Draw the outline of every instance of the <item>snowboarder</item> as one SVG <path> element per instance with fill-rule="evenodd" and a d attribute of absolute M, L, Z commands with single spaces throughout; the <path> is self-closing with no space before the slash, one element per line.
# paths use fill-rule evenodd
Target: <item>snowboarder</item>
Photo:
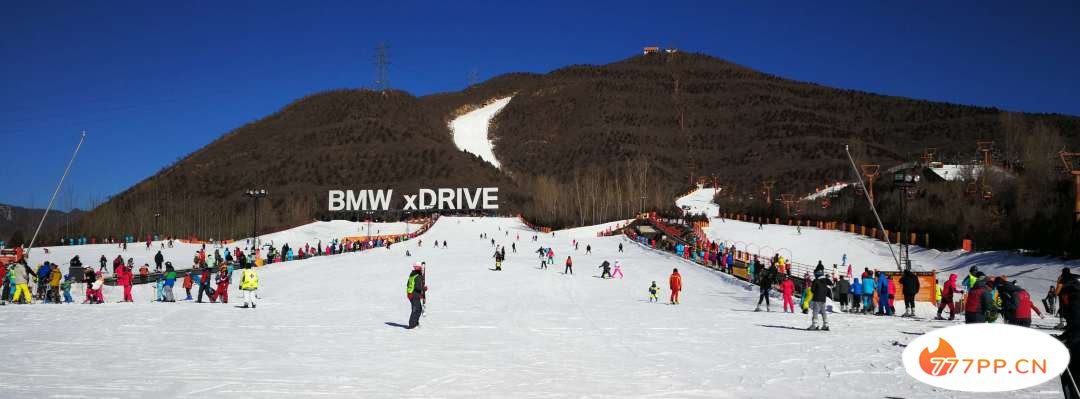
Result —
<path fill-rule="evenodd" d="M 920 284 L 917 276 L 907 267 L 904 271 L 900 279 L 900 283 L 902 287 L 902 291 L 904 298 L 905 310 L 903 317 L 915 317 L 915 298 L 920 288 Z"/>
<path fill-rule="evenodd" d="M 414 263 L 412 272 L 410 274 L 407 281 L 406 293 L 411 306 L 411 312 L 407 329 L 413 329 L 419 326 L 419 319 L 423 312 L 423 304 L 427 288 L 425 282 L 422 265 L 419 263 Z"/>
<path fill-rule="evenodd" d="M 598 267 L 602 269 L 602 274 L 601 272 L 600 278 L 611 278 L 610 269 L 610 263 L 606 260 L 602 262 L 602 264 Z"/>
<path fill-rule="evenodd" d="M 810 304 L 812 317 L 812 323 L 808 330 L 818 330 L 817 319 L 819 314 L 822 319 L 822 325 L 820 330 L 825 331 L 829 331 L 827 319 L 826 298 L 830 296 L 830 289 L 833 284 L 831 279 L 826 277 L 823 270 L 815 270 L 814 274 L 815 278 L 811 286 L 811 291 L 812 299 Z"/>
<path fill-rule="evenodd" d="M 247 269 L 243 269 L 239 288 L 243 291 L 243 299 L 244 303 L 243 308 L 248 308 L 249 306 L 254 309 L 256 305 L 254 301 L 258 287 L 258 277 L 256 271 L 253 269 L 249 268 Z"/>
<path fill-rule="evenodd" d="M 670 300 L 671 304 L 679 304 L 679 294 L 682 289 L 682 280 L 677 268 L 674 268 L 672 273 L 669 278 L 669 286 L 671 293 Z"/>
<path fill-rule="evenodd" d="M 565 264 L 564 274 L 573 274 L 572 271 L 572 261 L 570 256 L 569 255 L 566 259 Z"/>
<path fill-rule="evenodd" d="M 650 296 L 649 300 L 651 304 L 653 302 L 658 302 L 658 299 L 659 289 L 656 282 L 654 280 L 648 290 Z"/>

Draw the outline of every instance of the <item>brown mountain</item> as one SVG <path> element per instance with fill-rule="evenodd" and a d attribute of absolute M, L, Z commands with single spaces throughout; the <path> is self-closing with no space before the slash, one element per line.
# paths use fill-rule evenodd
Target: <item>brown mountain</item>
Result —
<path fill-rule="evenodd" d="M 917 100 L 838 89 L 780 78 L 701 54 L 677 53 L 641 55 L 603 66 L 571 66 L 543 74 L 506 74 L 458 92 L 416 97 L 398 91 L 338 90 L 308 96 L 257 122 L 240 127 L 91 211 L 76 227 L 91 234 L 124 233 L 144 234 L 153 229 L 153 215 L 160 212 L 159 229 L 167 234 L 227 237 L 244 235 L 250 228 L 250 205 L 240 192 L 249 187 L 267 188 L 272 194 L 262 218 L 267 229 L 288 227 L 325 215 L 327 188 L 392 188 L 408 191 L 420 186 L 499 186 L 504 213 L 524 211 L 530 219 L 549 225 L 573 225 L 625 217 L 642 208 L 670 207 L 672 197 L 687 188 L 692 177 L 715 175 L 734 192 L 755 192 L 761 179 L 777 180 L 778 192 L 804 193 L 826 181 L 849 177 L 842 146 L 850 143 L 857 160 L 889 166 L 913 160 L 927 147 L 936 147 L 940 156 L 955 159 L 974 158 L 976 139 L 997 140 L 999 156 L 1015 155 L 998 109 Z M 454 147 L 447 121 L 496 98 L 513 95 L 512 102 L 494 119 L 491 133 L 502 172 Z M 1053 126 L 1070 145 L 1080 144 L 1080 118 L 1057 115 L 1019 115 L 1025 123 Z"/>

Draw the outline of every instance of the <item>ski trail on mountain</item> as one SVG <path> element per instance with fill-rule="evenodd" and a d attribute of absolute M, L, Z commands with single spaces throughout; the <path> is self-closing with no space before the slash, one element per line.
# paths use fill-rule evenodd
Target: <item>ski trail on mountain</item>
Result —
<path fill-rule="evenodd" d="M 511 97 L 506 97 L 494 101 L 480 108 L 458 117 L 451 121 L 449 125 L 452 132 L 455 145 L 461 150 L 478 156 L 499 169 L 500 165 L 493 152 L 494 143 L 489 139 L 489 128 L 491 120 L 510 102 Z"/>

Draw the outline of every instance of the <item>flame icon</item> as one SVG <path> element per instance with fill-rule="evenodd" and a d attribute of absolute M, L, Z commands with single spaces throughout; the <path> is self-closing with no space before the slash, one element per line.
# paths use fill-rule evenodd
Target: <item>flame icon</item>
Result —
<path fill-rule="evenodd" d="M 930 352 L 928 347 L 923 350 L 919 356 L 919 363 L 923 371 L 932 376 L 940 376 L 949 373 L 955 365 L 955 361 L 949 361 L 946 359 L 955 359 L 956 355 L 955 351 L 951 345 L 943 339 L 939 337 L 939 343 L 938 347 L 934 352 Z"/>

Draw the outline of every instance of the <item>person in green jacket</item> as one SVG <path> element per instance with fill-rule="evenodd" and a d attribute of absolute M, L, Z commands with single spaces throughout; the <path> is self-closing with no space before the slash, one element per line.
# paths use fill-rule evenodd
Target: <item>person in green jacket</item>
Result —
<path fill-rule="evenodd" d="M 70 290 L 72 284 L 70 275 L 66 275 L 62 281 L 60 287 L 63 293 L 63 297 L 64 303 L 72 303 L 73 301 Z"/>

